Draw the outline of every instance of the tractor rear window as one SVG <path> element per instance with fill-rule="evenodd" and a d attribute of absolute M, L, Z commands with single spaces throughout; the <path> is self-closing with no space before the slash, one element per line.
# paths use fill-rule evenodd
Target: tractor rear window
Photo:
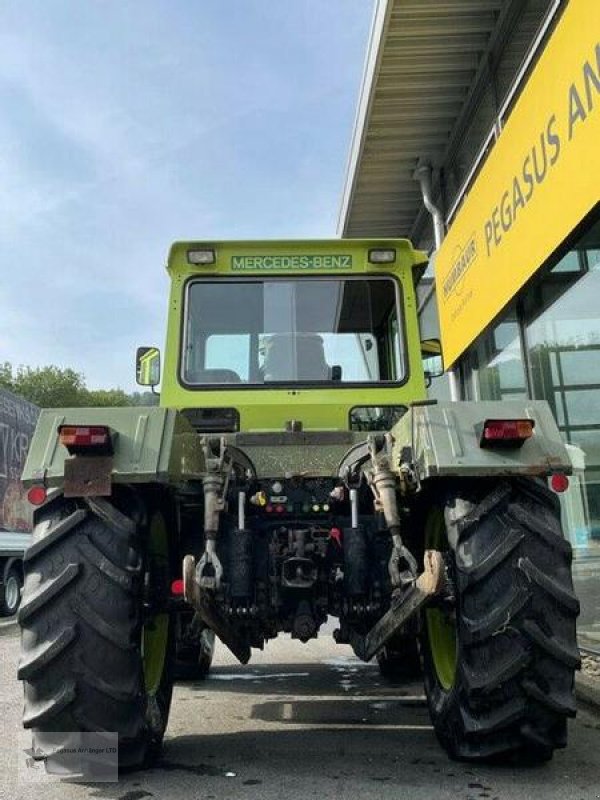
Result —
<path fill-rule="evenodd" d="M 256 280 L 195 280 L 188 284 L 182 378 L 187 385 L 242 384 L 256 385 L 324 383 L 337 384 L 396 382 L 404 378 L 404 348 L 401 339 L 403 325 L 399 317 L 398 287 L 394 279 L 382 278 L 316 278 Z"/>

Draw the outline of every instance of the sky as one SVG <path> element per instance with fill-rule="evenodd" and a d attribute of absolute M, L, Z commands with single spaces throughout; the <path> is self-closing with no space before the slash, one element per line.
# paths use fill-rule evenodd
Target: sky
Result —
<path fill-rule="evenodd" d="M 336 227 L 374 0 L 14 0 L 3 0 L 0 11 L 0 362 L 38 366 L 53 364 L 83 372 L 89 388 L 134 388 L 134 354 L 137 345 L 164 345 L 168 282 L 164 266 L 170 242 L 181 239 L 300 238 L 336 236 Z"/>

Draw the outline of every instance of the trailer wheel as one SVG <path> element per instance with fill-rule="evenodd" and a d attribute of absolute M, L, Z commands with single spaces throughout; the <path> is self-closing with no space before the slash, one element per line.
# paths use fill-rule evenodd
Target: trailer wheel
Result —
<path fill-rule="evenodd" d="M 450 756 L 456 759 L 545 761 L 552 757 L 553 751 L 566 745 L 567 718 L 575 715 L 574 672 L 580 665 L 575 625 L 580 606 L 574 594 L 571 573 L 571 546 L 562 536 L 558 499 L 543 483 L 532 479 L 517 479 L 494 485 L 481 481 L 481 489 L 460 488 L 446 495 L 446 502 L 429 508 L 425 529 L 425 546 L 445 550 L 449 577 L 454 586 L 455 602 L 424 610 L 422 647 L 426 695 L 436 735 Z"/>
<path fill-rule="evenodd" d="M 25 581 L 23 599 L 18 618 L 22 629 L 22 649 L 18 676 L 24 683 L 25 698 L 24 727 L 32 729 L 34 747 L 44 748 L 44 732 L 116 732 L 119 737 L 119 768 L 136 768 L 149 765 L 158 755 L 168 717 L 172 691 L 172 624 L 166 605 L 169 575 L 168 539 L 165 518 L 158 509 L 133 511 L 132 495 L 126 495 L 118 505 L 98 498 L 81 501 L 60 499 L 42 512 L 34 530 L 33 543 L 25 554 Z"/>
<path fill-rule="evenodd" d="M 0 586 L 0 616 L 12 616 L 17 612 L 20 602 L 22 581 L 20 572 L 17 567 L 12 566 L 8 570 L 3 582 Z"/>
<path fill-rule="evenodd" d="M 377 662 L 381 676 L 390 682 L 399 683 L 420 678 L 422 674 L 417 638 L 408 636 L 402 636 L 396 638 L 382 648 L 377 655 Z"/>

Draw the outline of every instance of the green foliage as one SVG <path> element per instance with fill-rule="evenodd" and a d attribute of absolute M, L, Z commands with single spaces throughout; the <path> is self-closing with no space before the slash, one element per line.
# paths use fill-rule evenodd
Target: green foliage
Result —
<path fill-rule="evenodd" d="M 130 397 L 122 389 L 111 389 L 109 390 L 85 390 L 85 394 L 86 398 L 85 403 L 80 404 L 92 407 L 118 407 L 131 405 Z"/>
<path fill-rule="evenodd" d="M 130 400 L 131 405 L 136 406 L 158 406 L 159 404 L 160 395 L 157 392 L 156 394 L 150 391 L 139 392 L 135 391 L 128 396 Z"/>
<path fill-rule="evenodd" d="M 82 375 L 71 369 L 62 369 L 55 366 L 37 367 L 19 366 L 15 371 L 9 363 L 5 363 L 0 371 L 0 385 L 41 407 L 78 406 L 85 405 L 82 401 L 86 393 L 85 383 Z"/>
<path fill-rule="evenodd" d="M 86 387 L 84 375 L 68 368 L 63 369 L 53 365 L 41 367 L 20 366 L 15 369 L 8 361 L 0 364 L 0 388 L 4 388 L 43 408 L 70 407 L 120 407 L 134 405 L 156 405 L 158 397 L 148 392 L 128 394 L 121 389 L 109 389 L 91 390 Z"/>

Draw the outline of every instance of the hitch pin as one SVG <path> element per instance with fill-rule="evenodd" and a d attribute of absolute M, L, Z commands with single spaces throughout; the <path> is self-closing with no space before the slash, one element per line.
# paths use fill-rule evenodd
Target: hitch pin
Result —
<path fill-rule="evenodd" d="M 246 495 L 244 491 L 240 491 L 238 494 L 238 530 L 241 531 L 245 530 L 245 509 Z"/>
<path fill-rule="evenodd" d="M 356 489 L 351 489 L 350 492 L 351 518 L 351 529 L 358 529 L 358 493 Z"/>

